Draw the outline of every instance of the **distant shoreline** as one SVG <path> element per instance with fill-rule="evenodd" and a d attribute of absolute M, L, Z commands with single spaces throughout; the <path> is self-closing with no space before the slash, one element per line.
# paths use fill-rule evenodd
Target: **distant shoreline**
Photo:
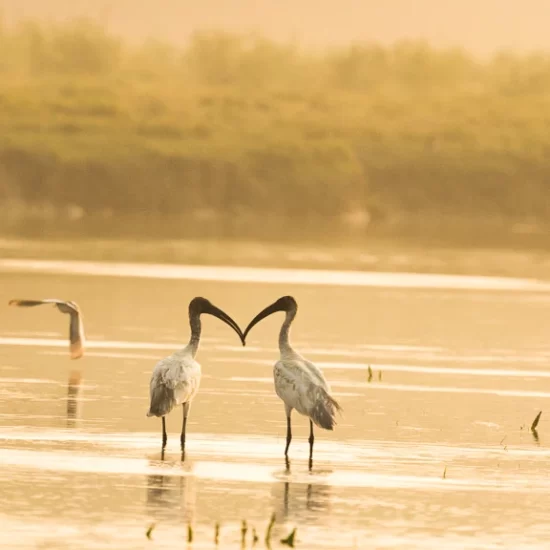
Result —
<path fill-rule="evenodd" d="M 550 249 L 549 153 L 548 56 L 498 56 L 481 64 L 461 50 L 438 50 L 422 42 L 405 42 L 386 47 L 368 42 L 309 54 L 295 44 L 283 45 L 261 37 L 212 31 L 197 34 L 185 48 L 153 43 L 133 47 L 89 20 L 55 24 L 30 21 L 2 34 L 4 77 L 0 83 L 0 234 L 31 238 L 84 237 L 113 238 L 247 239 L 264 242 L 312 242 L 335 248 L 343 242 L 363 250 L 372 243 L 464 247 Z"/>
<path fill-rule="evenodd" d="M 250 241 L 205 239 L 169 240 L 144 240 L 140 241 L 117 239 L 61 239 L 37 240 L 0 238 L 0 257 L 4 259 L 71 260 L 102 262 L 128 262 L 190 265 L 277 268 L 314 269 L 380 272 L 516 277 L 550 281 L 550 252 L 538 249 L 515 250 L 498 248 L 431 247 L 380 240 L 374 240 L 363 246 L 325 246 L 254 242 Z"/>

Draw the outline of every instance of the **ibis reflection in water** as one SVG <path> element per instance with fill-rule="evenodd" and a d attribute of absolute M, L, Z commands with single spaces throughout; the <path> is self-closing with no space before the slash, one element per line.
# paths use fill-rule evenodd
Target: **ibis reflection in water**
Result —
<path fill-rule="evenodd" d="M 206 299 L 201 297 L 196 297 L 189 303 L 189 318 L 191 333 L 188 345 L 171 355 L 158 362 L 153 371 L 150 383 L 150 407 L 147 416 L 162 417 L 162 451 L 166 447 L 167 439 L 165 417 L 174 407 L 181 404 L 183 408 L 183 420 L 180 440 L 183 458 L 185 450 L 186 425 L 191 403 L 199 388 L 201 377 L 201 366 L 195 359 L 199 346 L 201 331 L 200 314 L 209 314 L 218 318 L 235 330 L 244 346 L 244 337 L 242 331 L 233 319 Z"/>
<path fill-rule="evenodd" d="M 288 458 L 288 452 L 292 437 L 291 424 L 291 413 L 293 409 L 310 419 L 310 435 L 308 440 L 310 446 L 309 465 L 311 469 L 314 441 L 313 424 L 327 430 L 334 430 L 336 412 L 341 411 L 341 407 L 330 394 L 330 388 L 321 370 L 294 350 L 290 344 L 289 337 L 290 327 L 297 313 L 297 301 L 291 296 L 284 296 L 260 312 L 249 324 L 244 333 L 244 340 L 252 328 L 264 318 L 276 312 L 285 311 L 285 319 L 280 330 L 279 339 L 280 358 L 275 364 L 273 372 L 276 393 L 284 402 L 287 421 L 287 430 L 285 454 Z"/>
<path fill-rule="evenodd" d="M 160 473 L 147 475 L 146 502 L 149 514 L 158 521 L 175 519 L 179 522 L 194 524 L 197 495 L 196 478 L 191 475 L 167 475 Z M 149 465 L 157 469 L 164 467 L 177 470 L 177 464 L 151 460 Z M 190 468 L 186 473 L 191 472 Z"/>

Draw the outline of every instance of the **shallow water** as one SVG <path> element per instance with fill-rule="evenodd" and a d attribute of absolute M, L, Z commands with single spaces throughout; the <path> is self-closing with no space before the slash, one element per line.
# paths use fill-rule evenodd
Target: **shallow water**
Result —
<path fill-rule="evenodd" d="M 277 515 L 271 547 L 283 548 L 278 541 L 297 526 L 297 548 L 537 548 L 545 545 L 550 535 L 545 513 L 550 505 L 550 458 L 545 417 L 550 400 L 550 343 L 546 337 L 550 308 L 550 292 L 547 285 L 531 280 L 384 274 L 202 268 L 22 261 L 16 264 L 0 261 L 0 303 L 16 298 L 55 297 L 77 301 L 82 308 L 88 341 L 85 356 L 76 362 L 68 359 L 67 318 L 48 305 L 33 309 L 6 308 L 0 318 L 0 475 L 4 498 L 0 500 L 0 546 L 14 548 L 171 548 L 186 544 L 188 523 L 194 528 L 193 548 L 214 548 L 214 524 L 220 523 L 220 548 L 241 548 L 241 520 L 258 531 L 260 549 L 271 513 Z M 181 346 L 188 338 L 187 305 L 192 296 L 203 295 L 228 312 L 243 327 L 259 310 L 279 296 L 293 293 L 300 307 L 292 335 L 294 346 L 322 367 L 345 411 L 334 432 L 316 431 L 313 471 L 307 471 L 308 421 L 294 413 L 290 468 L 284 462 L 285 415 L 273 388 L 271 369 L 277 356 L 276 337 L 282 314 L 274 315 L 252 331 L 244 349 L 230 329 L 214 318 L 205 317 L 199 360 L 203 368 L 203 380 L 188 423 L 186 460 L 182 462 L 178 447 L 182 411 L 173 411 L 167 418 L 169 441 L 164 461 L 160 455 L 160 420 L 147 417 L 149 375 L 156 361 Z M 67 385 L 70 376 L 79 384 L 67 408 Z M 543 411 L 537 435 L 528 430 L 538 411 Z M 144 533 L 153 522 L 152 541 Z M 253 544 L 249 529 L 245 545 Z"/>

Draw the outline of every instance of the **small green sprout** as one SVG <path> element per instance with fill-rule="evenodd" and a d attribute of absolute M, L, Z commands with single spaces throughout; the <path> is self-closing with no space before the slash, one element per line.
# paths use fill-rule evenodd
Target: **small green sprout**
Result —
<path fill-rule="evenodd" d="M 287 538 L 281 540 L 280 542 L 285 545 L 287 545 L 292 548 L 294 548 L 294 544 L 296 533 L 296 528 L 294 528 Z"/>
<path fill-rule="evenodd" d="M 534 420 L 531 426 L 531 431 L 534 432 L 535 432 L 541 416 L 542 412 L 543 411 L 540 411 Z"/>
<path fill-rule="evenodd" d="M 275 523 L 276 517 L 275 513 L 273 513 L 271 517 L 270 522 L 267 529 L 265 537 L 265 542 L 267 547 L 269 548 L 270 546 L 270 542 L 272 530 Z"/>

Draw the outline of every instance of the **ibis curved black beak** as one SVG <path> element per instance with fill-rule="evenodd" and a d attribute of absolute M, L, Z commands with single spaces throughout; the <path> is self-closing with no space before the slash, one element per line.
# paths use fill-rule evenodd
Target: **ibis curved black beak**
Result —
<path fill-rule="evenodd" d="M 223 311 L 210 303 L 204 308 L 203 312 L 214 316 L 218 318 L 230 326 L 238 335 L 244 347 L 245 345 L 245 339 L 243 334 L 240 328 L 236 322 L 228 315 Z"/>
<path fill-rule="evenodd" d="M 243 341 L 246 340 L 247 335 L 249 332 L 255 325 L 268 316 L 279 311 L 286 311 L 287 309 L 284 303 L 281 303 L 281 300 L 277 300 L 276 302 L 268 306 L 255 316 L 252 320 L 248 325 L 244 332 Z"/>

